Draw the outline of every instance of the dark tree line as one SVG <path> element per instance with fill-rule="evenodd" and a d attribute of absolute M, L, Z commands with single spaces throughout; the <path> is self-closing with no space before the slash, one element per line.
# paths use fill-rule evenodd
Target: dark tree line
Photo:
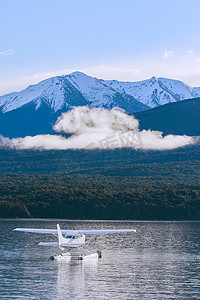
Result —
<path fill-rule="evenodd" d="M 7 175 L 0 176 L 0 217 L 5 218 L 31 217 L 40 218 L 62 218 L 85 219 L 144 219 L 148 220 L 152 219 L 163 220 L 200 220 L 200 185 L 197 183 L 190 184 L 176 183 L 160 183 L 141 181 L 136 181 L 132 178 L 123 178 L 94 176 L 88 177 L 84 175 Z"/>

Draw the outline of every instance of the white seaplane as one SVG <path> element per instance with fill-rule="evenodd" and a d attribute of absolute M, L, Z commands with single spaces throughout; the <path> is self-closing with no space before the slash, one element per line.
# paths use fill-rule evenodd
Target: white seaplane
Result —
<path fill-rule="evenodd" d="M 105 230 L 61 230 L 59 224 L 57 224 L 57 229 L 46 229 L 24 228 L 15 228 L 14 231 L 19 231 L 32 233 L 49 234 L 56 235 L 58 238 L 58 242 L 41 242 L 37 245 L 44 246 L 48 246 L 59 247 L 59 249 L 63 252 L 59 255 L 51 256 L 50 259 L 65 260 L 69 260 L 71 259 L 71 255 L 70 251 L 74 248 L 79 248 L 84 246 L 85 242 L 85 235 L 109 234 L 119 233 L 132 232 L 136 232 L 136 230 L 134 229 L 127 229 Z M 81 260 L 82 260 L 94 258 L 101 258 L 102 254 L 100 250 L 99 250 L 94 253 L 90 253 L 86 255 L 82 255 L 77 258 Z"/>

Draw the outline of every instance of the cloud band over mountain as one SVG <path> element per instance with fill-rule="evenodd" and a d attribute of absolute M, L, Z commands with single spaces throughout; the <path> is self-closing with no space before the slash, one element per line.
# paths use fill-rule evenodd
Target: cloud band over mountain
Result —
<path fill-rule="evenodd" d="M 55 149 L 59 150 L 76 149 L 112 149 L 128 147 L 133 149 L 156 150 L 169 150 L 197 143 L 198 138 L 182 135 L 168 135 L 163 137 L 162 133 L 158 131 L 144 130 L 140 131 L 138 121 L 132 116 L 126 114 L 122 109 L 114 108 L 110 110 L 102 108 L 76 107 L 60 116 L 53 128 L 56 132 L 61 134 L 50 135 L 50 134 L 45 135 L 27 136 L 23 138 L 18 138 L 10 139 L 2 137 L 1 140 L 1 146 L 13 149 L 38 149 L 51 150 Z M 63 136 L 62 133 L 71 135 L 69 137 Z"/>

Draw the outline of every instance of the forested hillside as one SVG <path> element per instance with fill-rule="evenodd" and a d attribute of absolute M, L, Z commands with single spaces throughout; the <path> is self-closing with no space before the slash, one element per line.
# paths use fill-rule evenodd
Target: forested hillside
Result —
<path fill-rule="evenodd" d="M 151 183 L 138 183 L 131 179 L 118 180 L 115 178 L 98 178 L 84 176 L 21 176 L 2 176 L 0 179 L 1 195 L 0 199 L 0 217 L 26 217 L 49 218 L 96 219 L 135 219 L 180 220 L 185 219 L 196 220 L 200 220 L 200 188 L 199 184 L 164 184 L 158 185 Z"/>
<path fill-rule="evenodd" d="M 129 219 L 200 220 L 200 147 L 195 146 L 169 151 L 136 151 L 128 149 L 119 149 L 112 151 L 87 150 L 83 151 L 18 151 L 0 150 L 0 217 L 36 217 L 94 219 Z"/>
<path fill-rule="evenodd" d="M 124 178 L 129 177 L 137 181 L 141 181 L 171 182 L 189 182 L 199 182 L 200 174 L 200 146 L 189 146 L 187 147 L 169 151 L 136 151 L 132 149 L 98 150 L 92 150 L 40 151 L 35 151 L 29 150 L 23 151 L 7 150 L 0 150 L 0 174 L 27 174 L 31 175 L 46 174 L 84 174 L 88 176 L 109 176 L 119 178 Z"/>
<path fill-rule="evenodd" d="M 162 132 L 166 135 L 170 134 L 179 135 L 200 136 L 200 98 L 194 98 L 196 99 L 191 99 L 168 104 L 145 111 L 134 114 L 139 121 L 141 130 L 144 129 L 158 130 Z"/>

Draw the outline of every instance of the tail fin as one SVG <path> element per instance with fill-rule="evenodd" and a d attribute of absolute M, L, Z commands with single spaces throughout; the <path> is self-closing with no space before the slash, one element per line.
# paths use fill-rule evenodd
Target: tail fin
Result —
<path fill-rule="evenodd" d="M 59 224 L 57 224 L 58 239 L 58 241 L 59 247 L 63 245 L 62 244 L 66 242 L 66 240 L 63 236 L 61 232 L 61 230 Z"/>

